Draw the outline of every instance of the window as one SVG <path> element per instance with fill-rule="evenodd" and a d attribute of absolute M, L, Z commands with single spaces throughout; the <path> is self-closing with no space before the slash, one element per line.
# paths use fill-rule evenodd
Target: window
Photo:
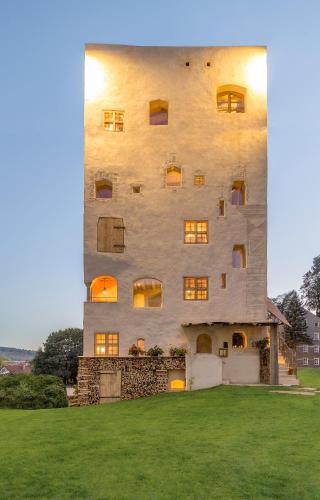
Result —
<path fill-rule="evenodd" d="M 185 64 L 186 67 L 189 67 L 190 66 L 190 62 L 188 61 L 186 61 Z"/>
<path fill-rule="evenodd" d="M 137 341 L 137 347 L 141 349 L 144 353 L 145 351 L 145 342 L 144 338 L 138 338 Z"/>
<path fill-rule="evenodd" d="M 308 345 L 303 345 L 303 351 L 304 353 L 308 353 Z"/>
<path fill-rule="evenodd" d="M 184 300 L 208 300 L 208 277 L 184 277 Z"/>
<path fill-rule="evenodd" d="M 208 61 L 206 64 L 207 67 L 210 67 L 211 66 L 211 62 Z"/>
<path fill-rule="evenodd" d="M 227 281 L 225 280 L 227 280 L 226 273 L 222 273 L 221 276 L 221 288 L 225 289 L 227 285 Z"/>
<path fill-rule="evenodd" d="M 319 322 L 315 322 L 315 327 L 318 327 L 319 326 Z"/>
<path fill-rule="evenodd" d="M 184 222 L 184 242 L 187 244 L 201 244 L 208 243 L 208 221 L 188 221 L 190 220 Z"/>
<path fill-rule="evenodd" d="M 319 340 L 319 332 L 314 332 L 314 340 Z"/>
<path fill-rule="evenodd" d="M 220 199 L 219 202 L 219 217 L 224 217 L 225 215 L 225 203 L 224 199 Z"/>
<path fill-rule="evenodd" d="M 133 185 L 132 188 L 132 193 L 135 194 L 140 194 L 141 192 L 141 185 Z"/>
<path fill-rule="evenodd" d="M 117 302 L 118 299 L 117 294 L 117 281 L 115 277 L 109 276 L 101 276 L 94 279 L 91 284 L 90 290 L 90 294 L 91 302 Z"/>
<path fill-rule="evenodd" d="M 205 176 L 203 175 L 195 175 L 194 178 L 194 185 L 200 186 L 205 185 Z"/>
<path fill-rule="evenodd" d="M 246 337 L 244 333 L 242 332 L 234 332 L 232 336 L 232 347 L 235 348 L 245 348 L 246 346 Z"/>
<path fill-rule="evenodd" d="M 95 333 L 95 356 L 118 356 L 119 352 L 119 333 Z"/>
<path fill-rule="evenodd" d="M 319 358 L 314 358 L 314 365 L 319 366 Z"/>
<path fill-rule="evenodd" d="M 243 181 L 238 180 L 233 182 L 231 192 L 231 204 L 234 205 L 240 206 L 245 204 L 245 185 Z"/>
<path fill-rule="evenodd" d="M 103 112 L 103 125 L 105 129 L 105 130 L 110 131 L 119 132 L 124 131 L 124 111 L 107 110 Z"/>
<path fill-rule="evenodd" d="M 97 232 L 97 251 L 100 252 L 123 253 L 125 248 L 124 241 L 124 224 L 122 218 L 101 217 L 98 219 Z"/>
<path fill-rule="evenodd" d="M 217 109 L 219 112 L 230 113 L 244 113 L 245 109 L 245 89 L 237 86 L 226 85 L 218 88 L 217 95 Z"/>
<path fill-rule="evenodd" d="M 303 365 L 306 365 L 304 366 L 308 365 L 308 358 L 303 358 Z"/>
<path fill-rule="evenodd" d="M 196 346 L 196 352 L 199 353 L 212 353 L 212 342 L 211 337 L 207 334 L 201 334 L 197 337 Z"/>
<path fill-rule="evenodd" d="M 314 348 L 314 353 L 319 353 L 319 350 L 320 346 L 319 345 L 315 345 Z"/>
<path fill-rule="evenodd" d="M 181 182 L 182 178 L 181 168 L 176 166 L 170 166 L 166 168 L 166 186 L 171 187 L 177 187 L 181 186 Z"/>
<path fill-rule="evenodd" d="M 133 287 L 133 303 L 134 307 L 139 308 L 162 307 L 162 284 L 159 280 L 151 278 L 144 278 L 138 280 L 134 282 Z"/>
<path fill-rule="evenodd" d="M 232 267 L 235 268 L 246 268 L 246 256 L 245 249 L 244 245 L 234 245 L 232 253 Z"/>
<path fill-rule="evenodd" d="M 95 182 L 95 197 L 98 199 L 108 199 L 112 198 L 112 193 L 113 189 L 112 182 L 110 182 L 106 180 L 100 180 Z"/>
<path fill-rule="evenodd" d="M 168 389 L 172 391 L 181 391 L 185 390 L 185 370 L 168 370 Z"/>
<path fill-rule="evenodd" d="M 150 125 L 168 125 L 168 103 L 169 102 L 158 99 L 158 100 L 151 101 L 149 104 L 149 121 Z"/>

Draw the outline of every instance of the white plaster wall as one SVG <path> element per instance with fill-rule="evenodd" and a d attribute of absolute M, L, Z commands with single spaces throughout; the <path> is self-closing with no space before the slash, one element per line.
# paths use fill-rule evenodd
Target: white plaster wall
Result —
<path fill-rule="evenodd" d="M 192 344 L 195 340 L 195 333 L 181 327 L 181 323 L 215 321 L 262 321 L 266 319 L 266 166 L 266 95 L 256 95 L 248 86 L 246 67 L 251 59 L 266 52 L 263 47 L 218 47 L 196 48 L 140 47 L 89 45 L 85 53 L 99 62 L 107 79 L 100 99 L 85 103 L 85 207 L 84 230 L 84 274 L 85 284 L 100 275 L 111 275 L 118 279 L 118 303 L 84 303 L 84 355 L 93 355 L 95 331 L 117 331 L 120 335 L 120 355 L 126 355 L 130 346 L 139 337 L 145 337 L 147 347 L 157 344 L 167 348 L 171 345 Z M 125 252 L 121 254 L 98 254 L 96 250 L 97 222 L 100 216 L 123 217 L 125 226 Z M 161 309 L 134 309 L 132 305 L 132 282 L 141 277 L 154 277 L 163 282 L 163 305 Z M 223 114 L 216 111 L 216 90 L 219 85 L 231 83 L 247 87 L 247 111 L 243 114 Z M 209 220 L 209 243 L 205 245 L 184 245 L 183 240 L 183 221 L 188 218 Z M 209 276 L 209 300 L 201 302 L 183 301 L 183 276 Z M 94 200 L 92 196 L 94 177 L 99 171 L 113 177 L 116 195 L 110 200 Z M 169 100 L 169 126 L 149 126 L 149 101 L 158 98 Z M 107 133 L 102 126 L 102 109 L 120 109 L 125 111 L 125 133 Z M 173 156 L 183 170 L 183 186 L 174 190 L 164 187 L 163 170 Z M 247 185 L 247 207 L 234 207 L 229 204 L 231 182 L 243 175 Z M 245 243 L 248 253 L 248 269 L 232 269 L 231 252 L 235 243 Z M 199 171 L 206 175 L 206 186 L 193 186 L 193 175 Z M 222 195 L 226 200 L 226 218 L 218 218 L 218 201 Z M 258 232 L 259 247 L 253 244 L 252 227 L 260 223 L 265 224 Z M 129 186 L 134 182 L 142 182 L 142 195 L 132 195 Z M 227 272 L 227 289 L 220 289 L 220 275 Z M 185 67 L 185 60 L 190 61 L 190 68 Z M 206 67 L 206 61 L 211 61 L 211 68 Z"/>
<path fill-rule="evenodd" d="M 222 364 L 221 359 L 214 354 L 206 354 L 196 354 L 192 356 L 186 356 L 186 390 L 194 390 L 208 388 L 222 384 Z"/>

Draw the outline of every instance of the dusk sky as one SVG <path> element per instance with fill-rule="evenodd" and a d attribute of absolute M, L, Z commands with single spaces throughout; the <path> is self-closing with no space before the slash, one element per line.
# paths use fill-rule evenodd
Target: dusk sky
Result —
<path fill-rule="evenodd" d="M 320 169 L 318 150 L 320 139 L 319 91 L 320 87 L 320 2 L 316 0 L 229 0 L 225 2 L 214 0 L 111 1 L 107 0 L 0 0 L 0 35 L 2 54 L 0 87 L 1 91 L 1 199 L 1 246 L 0 346 L 38 348 L 52 330 L 69 327 L 81 327 L 83 302 L 85 295 L 82 266 L 83 160 L 83 78 L 84 46 L 85 42 L 146 45 L 268 45 L 269 192 L 269 295 L 273 296 L 301 286 L 301 277 L 311 266 L 313 257 L 320 253 L 320 201 L 319 197 Z"/>

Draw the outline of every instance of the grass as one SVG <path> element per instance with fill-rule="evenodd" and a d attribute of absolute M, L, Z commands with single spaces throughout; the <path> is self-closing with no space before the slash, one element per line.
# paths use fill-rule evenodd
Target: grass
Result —
<path fill-rule="evenodd" d="M 306 387 L 320 388 L 320 368 L 315 368 L 303 367 L 305 368 L 300 368 L 298 369 L 298 373 L 297 375 L 301 386 Z"/>
<path fill-rule="evenodd" d="M 99 406 L 42 410 L 0 410 L 0 483 L 1 499 L 47 499 L 181 499 L 320 499 L 320 441 L 316 436 L 320 414 L 320 396 L 313 397 L 273 394 L 265 387 L 237 387 L 225 386 L 191 393 L 166 394 L 134 401 Z"/>

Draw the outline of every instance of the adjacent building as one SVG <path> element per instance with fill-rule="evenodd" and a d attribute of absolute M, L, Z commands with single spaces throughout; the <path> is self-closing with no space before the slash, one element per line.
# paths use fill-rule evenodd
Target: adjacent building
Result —
<path fill-rule="evenodd" d="M 307 333 L 311 340 L 312 344 L 301 344 L 296 347 L 296 356 L 297 366 L 300 367 L 306 366 L 318 368 L 320 365 L 320 318 L 311 312 L 305 309 L 306 315 L 307 329 Z"/>
<path fill-rule="evenodd" d="M 222 383 L 259 383 L 261 377 L 259 355 L 255 342 L 269 335 L 276 318 L 267 312 L 267 137 L 266 49 L 262 47 L 149 47 L 111 45 L 86 45 L 85 122 L 84 263 L 84 279 L 87 290 L 87 300 L 84 305 L 84 357 L 80 360 L 79 386 L 84 401 L 97 402 L 173 389 L 208 387 Z M 129 358 L 129 349 L 134 344 L 144 353 L 157 344 L 165 354 L 159 359 L 144 356 Z M 189 353 L 184 360 L 168 356 L 171 347 L 185 347 Z"/>

